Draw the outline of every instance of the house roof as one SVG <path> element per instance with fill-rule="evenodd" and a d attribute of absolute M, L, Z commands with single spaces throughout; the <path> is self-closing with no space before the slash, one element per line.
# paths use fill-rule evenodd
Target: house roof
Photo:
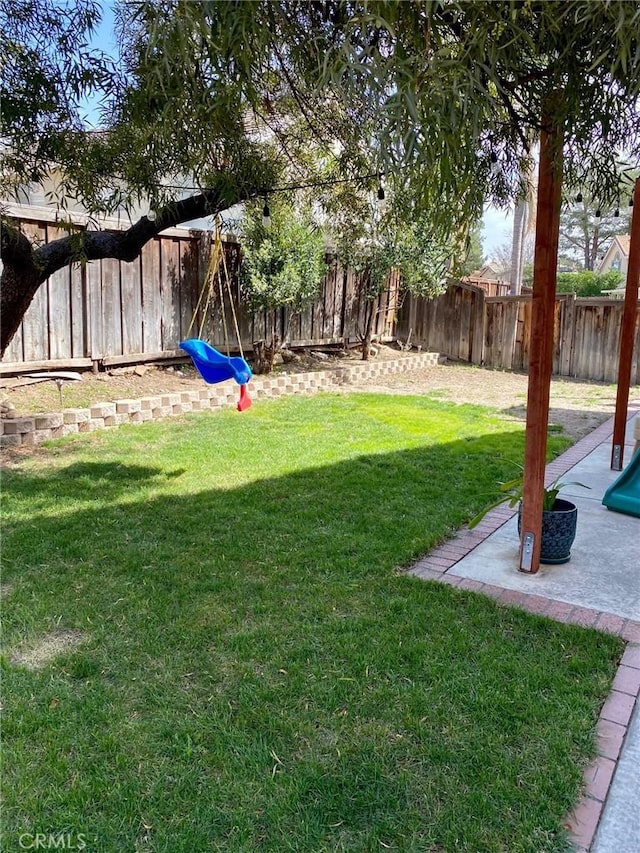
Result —
<path fill-rule="evenodd" d="M 499 272 L 497 267 L 491 264 L 486 264 L 474 271 L 468 276 L 470 279 L 497 280 L 499 277 Z"/>
<path fill-rule="evenodd" d="M 630 235 L 625 234 L 623 235 L 615 235 L 612 239 L 604 254 L 601 258 L 596 268 L 596 272 L 600 271 L 606 264 L 607 260 L 612 256 L 614 252 L 620 253 L 624 258 L 628 258 L 630 250 Z"/>
<path fill-rule="evenodd" d="M 630 235 L 617 235 L 614 237 L 614 241 L 617 241 L 619 245 L 625 256 L 628 256 L 630 251 Z"/>
<path fill-rule="evenodd" d="M 614 235 L 605 255 L 609 253 L 611 249 L 615 247 L 622 252 L 625 257 L 628 257 L 630 249 L 630 235 L 624 234 L 619 235 Z"/>

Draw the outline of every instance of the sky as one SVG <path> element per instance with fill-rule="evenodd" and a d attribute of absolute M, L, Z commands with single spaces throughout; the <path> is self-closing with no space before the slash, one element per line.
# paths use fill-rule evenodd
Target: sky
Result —
<path fill-rule="evenodd" d="M 510 245 L 512 239 L 513 219 L 513 211 L 510 209 L 506 211 L 487 206 L 484 211 L 482 233 L 482 242 L 485 259 L 489 261 L 495 259 L 493 254 L 495 250 L 507 244 Z"/>
<path fill-rule="evenodd" d="M 100 50 L 112 58 L 117 56 L 117 50 L 114 32 L 114 11 L 112 3 L 100 3 L 102 17 L 90 40 L 91 48 Z M 99 98 L 95 96 L 82 99 L 81 104 L 85 111 L 85 122 L 88 128 L 96 129 L 100 127 L 100 109 Z"/>

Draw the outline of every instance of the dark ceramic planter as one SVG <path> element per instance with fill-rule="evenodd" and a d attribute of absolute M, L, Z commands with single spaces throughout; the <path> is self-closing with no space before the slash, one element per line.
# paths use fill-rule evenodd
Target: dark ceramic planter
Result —
<path fill-rule="evenodd" d="M 577 520 L 577 507 L 569 501 L 557 498 L 552 509 L 543 512 L 540 562 L 544 564 L 562 564 L 568 562 L 570 558 L 570 550 L 576 536 Z M 521 507 L 518 514 L 518 532 L 521 533 Z"/>

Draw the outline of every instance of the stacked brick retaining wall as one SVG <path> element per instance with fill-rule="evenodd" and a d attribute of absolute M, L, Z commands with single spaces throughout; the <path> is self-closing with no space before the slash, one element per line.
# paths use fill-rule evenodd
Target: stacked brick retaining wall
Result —
<path fill-rule="evenodd" d="M 0 422 L 0 447 L 32 445 L 54 438 L 127 424 L 133 424 L 205 410 L 217 410 L 235 406 L 238 399 L 238 386 L 231 381 L 213 385 L 204 385 L 198 390 L 189 390 L 133 399 L 125 399 L 95 404 L 88 408 L 66 408 L 58 412 L 5 417 Z M 253 377 L 249 387 L 252 398 L 257 400 L 295 393 L 310 393 L 373 380 L 377 377 L 437 365 L 439 354 L 426 352 L 395 359 L 346 364 L 320 371 Z"/>

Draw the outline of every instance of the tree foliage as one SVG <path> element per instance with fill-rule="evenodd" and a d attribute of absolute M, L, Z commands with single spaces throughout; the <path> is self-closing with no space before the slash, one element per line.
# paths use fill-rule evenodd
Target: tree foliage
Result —
<path fill-rule="evenodd" d="M 597 186 L 604 203 L 615 191 L 616 154 L 638 139 L 639 50 L 640 10 L 636 4 L 583 2 L 478 3 L 461 0 L 447 3 L 330 1 L 323 3 L 276 2 L 179 4 L 168 26 L 167 11 L 171 4 L 141 4 L 151 24 L 151 39 L 158 57 L 174 56 L 177 44 L 189 51 L 177 82 L 168 63 L 157 65 L 152 82 L 169 92 L 176 86 L 202 92 L 198 56 L 203 55 L 215 85 L 231 71 L 242 84 L 243 103 L 270 125 L 276 137 L 289 127 L 283 117 L 294 103 L 308 133 L 320 146 L 342 140 L 344 165 L 373 160 L 379 169 L 401 171 L 420 185 L 423 205 L 443 227 L 474 221 L 486 196 L 499 204 L 518 194 L 523 161 L 529 161 L 529 138 L 538 134 L 542 115 L 564 122 L 567 184 Z M 562 93 L 549 117 L 549 94 L 559 89 Z"/>
<path fill-rule="evenodd" d="M 613 203 L 617 188 L 617 154 L 622 150 L 640 152 L 640 118 L 637 106 L 640 89 L 640 6 L 623 1 L 566 0 L 562 3 L 455 0 L 446 3 L 346 0 L 302 3 L 297 0 L 266 0 L 191 2 L 184 0 L 145 0 L 122 6 L 119 21 L 120 55 L 112 65 L 85 43 L 95 23 L 96 5 L 89 0 L 79 0 L 53 22 L 54 0 L 2 0 L 3 52 L 11 69 L 4 92 L 3 134 L 10 153 L 2 163 L 2 187 L 42 178 L 56 164 L 62 196 L 76 196 L 95 212 L 148 199 L 157 216 L 152 228 L 144 216 L 122 242 L 86 236 L 85 257 L 129 256 L 162 228 L 193 217 L 194 210 L 215 214 L 239 200 L 256 198 L 285 184 L 317 182 L 326 178 L 326 157 L 334 154 L 335 168 L 344 181 L 383 172 L 411 189 L 439 242 L 452 238 L 460 245 L 486 200 L 500 205 L 517 196 L 521 173 L 530 160 L 529 139 L 539 133 L 542 119 L 564 124 L 566 184 L 572 194 L 583 185 L 604 204 Z M 44 274 L 72 259 L 64 244 L 42 253 L 10 229 L 1 246 L 4 268 L 2 348 L 6 347 Z M 104 133 L 82 132 L 82 97 L 98 88 L 103 96 Z M 40 51 L 53 33 L 54 47 Z"/>
<path fill-rule="evenodd" d="M 598 274 L 591 271 L 586 271 L 570 273 L 557 273 L 557 293 L 574 293 L 579 297 L 601 296 L 603 290 L 613 290 L 619 287 L 624 281 L 623 275 L 619 271 L 612 270 L 603 274 Z"/>
<path fill-rule="evenodd" d="M 446 285 L 453 263 L 456 258 L 458 248 L 451 238 L 445 240 L 441 231 L 434 229 L 413 194 L 391 180 L 384 189 L 380 184 L 374 192 L 341 185 L 325 195 L 323 204 L 329 214 L 327 223 L 330 239 L 334 242 L 338 259 L 343 268 L 354 271 L 360 296 L 365 300 L 365 323 L 361 333 L 363 344 L 363 358 L 368 358 L 370 348 L 375 310 L 375 300 L 388 284 L 391 270 L 399 272 L 402 291 L 429 297 L 440 294 Z"/>
<path fill-rule="evenodd" d="M 630 225 L 629 209 L 625 199 L 623 207 L 617 199 L 613 206 L 609 205 L 601 208 L 599 200 L 592 198 L 586 191 L 579 196 L 582 199 L 565 205 L 561 213 L 560 224 L 560 239 L 559 244 L 561 251 L 578 259 L 584 270 L 593 271 L 599 259 L 606 250 L 614 236 L 629 233 Z"/>
<path fill-rule="evenodd" d="M 329 230 L 335 242 L 338 256 L 343 267 L 352 269 L 361 276 L 364 298 L 374 299 L 386 283 L 389 271 L 395 268 L 400 272 L 403 287 L 415 295 L 434 296 L 442 291 L 456 248 L 453 240 L 443 241 L 441 233 L 432 227 L 427 216 L 409 193 L 387 186 L 385 199 L 382 203 L 375 192 L 355 193 L 352 188 L 343 191 L 327 206 L 331 212 Z M 349 200 L 344 197 L 345 193 L 349 193 Z"/>
<path fill-rule="evenodd" d="M 276 336 L 274 310 L 288 309 L 288 323 L 310 302 L 317 296 L 326 264 L 325 235 L 315 220 L 310 205 L 296 202 L 295 198 L 280 194 L 273 198 L 268 206 L 269 220 L 263 219 L 263 205 L 254 202 L 247 205 L 243 219 L 241 278 L 242 290 L 254 309 L 265 311 L 267 339 L 254 342 L 256 361 L 255 369 L 259 372 L 272 372 L 275 354 L 288 339 L 288 328 L 283 341 Z"/>
<path fill-rule="evenodd" d="M 482 243 L 482 223 L 478 222 L 469 230 L 468 240 L 464 257 L 460 266 L 460 271 L 462 275 L 469 275 L 482 267 L 485 262 Z"/>
<path fill-rule="evenodd" d="M 119 75 L 117 64 L 100 50 L 87 46 L 100 19 L 100 3 L 95 0 L 77 0 L 73 3 L 61 3 L 54 0 L 0 0 L 0 117 L 4 141 L 0 171 L 0 191 L 5 197 L 22 185 L 40 182 L 56 166 L 72 183 L 84 181 L 82 174 L 86 167 L 85 159 L 90 142 L 84 131 L 82 106 L 84 101 L 99 92 L 102 97 L 113 98 Z"/>
<path fill-rule="evenodd" d="M 262 204 L 248 205 L 243 221 L 241 280 L 243 289 L 255 308 L 269 311 L 275 308 L 286 307 L 297 313 L 317 296 L 325 266 L 325 237 L 308 208 L 297 208 L 290 199 L 280 196 L 272 200 L 269 206 L 271 222 L 269 226 L 263 225 Z"/>

